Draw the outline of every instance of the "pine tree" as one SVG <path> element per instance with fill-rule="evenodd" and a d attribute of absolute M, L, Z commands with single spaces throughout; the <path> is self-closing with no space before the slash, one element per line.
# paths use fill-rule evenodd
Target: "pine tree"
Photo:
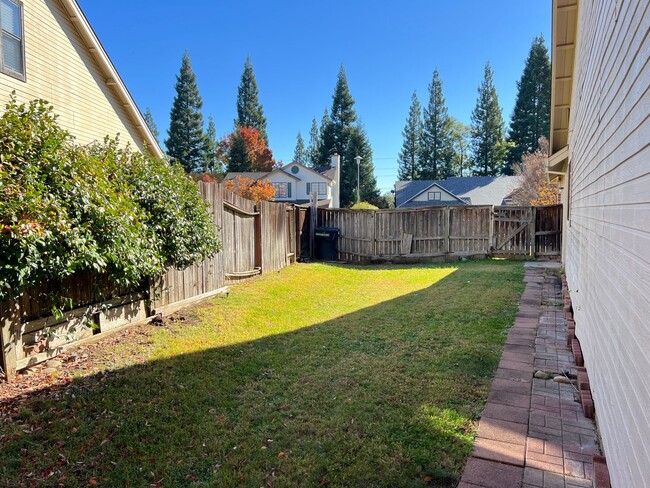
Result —
<path fill-rule="evenodd" d="M 508 163 L 507 172 L 512 173 L 512 164 L 519 162 L 524 154 L 533 152 L 537 149 L 539 140 L 542 136 L 548 139 L 550 124 L 550 92 L 551 68 L 549 56 L 543 37 L 539 36 L 534 39 L 529 52 L 521 79 L 517 83 L 518 92 L 511 120 L 508 140 L 513 144 L 508 153 Z"/>
<path fill-rule="evenodd" d="M 196 78 L 192 68 L 189 56 L 186 50 L 183 56 L 179 75 L 177 76 L 176 89 L 176 95 L 174 99 L 170 115 L 170 126 L 168 130 L 168 137 L 165 143 L 170 158 L 174 161 L 180 162 L 188 172 L 194 171 L 202 168 L 205 162 L 206 142 L 203 132 L 202 100 L 197 87 Z"/>
<path fill-rule="evenodd" d="M 209 172 L 220 172 L 220 164 L 217 158 L 217 153 L 218 147 L 216 127 L 212 116 L 208 116 L 208 127 L 205 134 L 206 140 L 206 157 L 204 171 Z"/>
<path fill-rule="evenodd" d="M 244 139 L 239 131 L 237 130 L 232 134 L 228 156 L 228 163 L 227 168 L 228 172 L 246 172 L 251 171 L 251 163 Z"/>
<path fill-rule="evenodd" d="M 159 132 L 156 124 L 150 109 L 151 108 L 147 107 L 143 117 L 147 125 L 154 136 L 155 139 L 158 140 L 159 134 Z"/>
<path fill-rule="evenodd" d="M 250 57 L 247 57 L 238 90 L 237 99 L 237 118 L 235 121 L 235 127 L 255 127 L 268 145 L 267 126 L 267 122 L 263 112 L 263 108 L 259 101 L 259 93 L 257 84 Z"/>
<path fill-rule="evenodd" d="M 372 203 L 377 201 L 380 195 L 374 174 L 373 153 L 370 144 L 363 128 L 359 124 L 350 128 L 346 151 L 342 154 L 341 195 L 341 206 L 350 206 L 357 202 L 357 176 L 359 176 L 359 191 L 358 201 L 366 201 Z M 357 163 L 355 159 L 358 155 L 361 159 L 357 169 Z"/>
<path fill-rule="evenodd" d="M 422 117 L 420 103 L 414 90 L 406 124 L 402 132 L 403 138 L 403 145 L 398 157 L 398 179 L 402 181 L 419 179 L 420 175 L 420 144 L 422 137 Z"/>
<path fill-rule="evenodd" d="M 326 106 L 321 120 L 318 149 L 318 160 L 315 166 L 330 166 L 330 154 L 327 148 L 331 141 L 326 141 L 326 137 L 329 139 L 331 120 L 329 114 L 329 110 Z"/>
<path fill-rule="evenodd" d="M 507 149 L 504 139 L 504 124 L 502 114 L 493 80 L 493 73 L 488 62 L 485 67 L 484 78 L 478 89 L 478 96 L 476 105 L 471 115 L 472 151 L 476 174 L 486 176 L 499 174 L 502 170 Z"/>
<path fill-rule="evenodd" d="M 333 99 L 331 113 L 325 112 L 321 126 L 320 165 L 330 166 L 330 158 L 332 154 L 337 153 L 342 156 L 341 169 L 341 189 L 340 198 L 342 206 L 354 203 L 357 181 L 357 166 L 354 158 L 359 155 L 362 159 L 360 170 L 361 198 L 376 198 L 379 194 L 377 189 L 372 158 L 372 150 L 366 135 L 362 128 L 354 123 L 357 121 L 357 115 L 354 109 L 354 100 L 350 93 L 344 69 L 341 65 L 338 76 Z"/>
<path fill-rule="evenodd" d="M 331 155 L 335 153 L 341 155 L 341 206 L 353 204 L 356 198 L 357 176 L 357 165 L 354 158 L 359 155 L 362 159 L 360 168 L 361 184 L 361 198 L 374 198 L 378 196 L 377 183 L 373 173 L 372 150 L 366 134 L 361 127 L 355 124 L 358 115 L 354 109 L 354 103 L 345 74 L 345 69 L 341 66 L 332 98 L 332 109 L 329 113 L 325 111 L 321 125 L 320 164 L 324 166 L 329 166 L 331 161 Z"/>
<path fill-rule="evenodd" d="M 345 71 L 342 65 L 339 71 L 328 122 L 323 121 L 321 128 L 322 147 L 320 164 L 326 166 L 330 164 L 330 156 L 335 153 L 342 155 L 345 151 L 349 137 L 349 130 L 357 119 L 357 115 L 354 109 L 354 100 L 350 94 Z"/>
<path fill-rule="evenodd" d="M 318 124 L 315 117 L 311 124 L 309 143 L 306 150 L 306 155 L 307 161 L 308 166 L 314 168 L 318 166 L 319 154 L 320 138 L 320 134 Z"/>
<path fill-rule="evenodd" d="M 422 179 L 440 179 L 450 176 L 453 156 L 451 141 L 451 122 L 443 95 L 442 84 L 438 71 L 435 69 L 429 88 L 429 102 L 424 110 L 420 162 Z"/>
<path fill-rule="evenodd" d="M 298 132 L 296 144 L 294 151 L 293 161 L 302 165 L 305 165 L 307 160 L 306 150 L 305 148 L 304 141 L 300 132 Z"/>

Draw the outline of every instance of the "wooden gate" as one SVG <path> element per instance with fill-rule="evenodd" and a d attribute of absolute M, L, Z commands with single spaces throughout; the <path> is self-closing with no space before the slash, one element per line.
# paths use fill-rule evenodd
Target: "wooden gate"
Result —
<path fill-rule="evenodd" d="M 261 269 L 261 250 L 259 245 L 261 237 L 260 213 L 253 202 L 230 192 L 226 192 L 223 204 L 223 219 L 221 232 L 223 242 L 233 243 L 224 251 L 224 267 L 226 279 L 235 279 L 259 274 Z"/>
<path fill-rule="evenodd" d="M 524 207 L 504 206 L 494 207 L 494 238 L 491 254 L 543 256 L 559 256 L 561 252 L 562 226 L 562 205 L 551 205 L 536 207 Z"/>
<path fill-rule="evenodd" d="M 494 208 L 494 235 L 493 246 L 491 250 L 491 254 L 525 255 L 532 255 L 534 244 L 534 235 L 535 231 L 534 226 L 535 220 L 533 207 L 498 206 Z"/>
<path fill-rule="evenodd" d="M 561 204 L 539 207 L 535 207 L 535 256 L 560 256 L 562 247 L 562 219 L 563 213 Z"/>

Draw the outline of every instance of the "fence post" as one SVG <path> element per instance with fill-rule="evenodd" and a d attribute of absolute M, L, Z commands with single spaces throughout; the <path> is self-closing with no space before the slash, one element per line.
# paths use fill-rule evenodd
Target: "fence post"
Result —
<path fill-rule="evenodd" d="M 2 348 L 2 364 L 7 382 L 14 380 L 16 376 L 17 368 L 17 354 L 18 334 L 20 334 L 20 319 L 19 306 L 17 301 L 11 299 L 0 305 L 0 341 Z"/>
<path fill-rule="evenodd" d="M 373 258 L 377 257 L 378 253 L 377 250 L 378 246 L 377 239 L 377 211 L 373 209 L 372 214 L 373 224 L 372 228 L 373 230 L 372 243 L 373 241 L 372 248 L 372 252 Z"/>
<path fill-rule="evenodd" d="M 255 248 L 255 267 L 259 267 L 261 275 L 263 272 L 263 267 L 262 244 L 262 219 L 263 205 L 259 203 L 255 205 L 256 216 L 255 214 L 254 219 Z"/>
<path fill-rule="evenodd" d="M 530 256 L 534 256 L 536 253 L 535 247 L 536 245 L 536 234 L 537 230 L 536 225 L 536 207 L 532 205 L 531 210 L 531 223 L 529 227 L 530 229 Z"/>
<path fill-rule="evenodd" d="M 488 243 L 487 247 L 486 254 L 491 255 L 493 250 L 495 246 L 494 239 L 494 222 L 495 220 L 494 207 L 493 205 L 489 207 L 489 221 L 488 225 L 489 231 Z"/>
<path fill-rule="evenodd" d="M 316 191 L 311 193 L 310 220 L 310 257 L 313 261 L 315 258 L 315 227 L 317 226 L 318 198 L 318 194 Z"/>
<path fill-rule="evenodd" d="M 444 252 L 449 254 L 450 250 L 450 208 L 448 205 L 444 210 Z"/>

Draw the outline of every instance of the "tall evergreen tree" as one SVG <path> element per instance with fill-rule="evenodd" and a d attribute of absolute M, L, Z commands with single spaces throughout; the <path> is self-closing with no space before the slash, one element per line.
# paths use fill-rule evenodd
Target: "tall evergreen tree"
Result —
<path fill-rule="evenodd" d="M 350 94 L 345 71 L 342 65 L 339 71 L 333 99 L 332 106 L 329 116 L 329 123 L 325 123 L 321 124 L 322 151 L 321 152 L 321 165 L 330 165 L 330 156 L 335 153 L 344 154 L 349 138 L 349 132 L 351 127 L 357 120 L 357 115 L 354 106 L 354 100 Z"/>
<path fill-rule="evenodd" d="M 372 152 L 367 136 L 361 127 L 355 124 L 357 116 L 354 106 L 354 100 L 350 93 L 344 68 L 342 65 L 339 71 L 330 114 L 326 110 L 321 127 L 320 165 L 330 166 L 330 156 L 335 153 L 342 155 L 341 170 L 341 205 L 348 205 L 354 203 L 355 199 L 357 176 L 357 165 L 354 158 L 359 155 L 362 159 L 360 170 L 361 198 L 374 198 L 379 195 L 373 171 Z"/>
<path fill-rule="evenodd" d="M 228 154 L 228 163 L 227 168 L 228 172 L 246 172 L 251 171 L 252 162 L 251 162 L 244 139 L 241 134 L 237 129 L 232 136 L 231 143 Z"/>
<path fill-rule="evenodd" d="M 451 121 L 447 109 L 443 92 L 442 83 L 438 71 L 435 69 L 429 88 L 429 101 L 424 110 L 421 149 L 421 179 L 440 179 L 451 175 L 451 170 L 453 155 L 451 136 Z"/>
<path fill-rule="evenodd" d="M 504 124 L 501 109 L 499 105 L 497 93 L 493 81 L 493 73 L 488 62 L 485 67 L 484 78 L 478 89 L 478 96 L 476 105 L 471 115 L 472 151 L 476 174 L 486 176 L 499 174 L 502 170 L 507 149 L 504 139 Z"/>
<path fill-rule="evenodd" d="M 237 99 L 237 118 L 235 121 L 235 127 L 255 127 L 268 145 L 267 126 L 267 122 L 263 112 L 263 108 L 259 101 L 259 92 L 253 68 L 250 57 L 247 57 L 238 90 Z"/>
<path fill-rule="evenodd" d="M 548 139 L 550 126 L 550 103 L 551 69 L 549 56 L 543 36 L 539 36 L 534 39 L 529 52 L 521 79 L 517 83 L 518 90 L 511 121 L 508 139 L 512 144 L 508 153 L 508 164 L 507 171 L 512 174 L 512 164 L 519 162 L 524 154 L 533 152 L 537 149 L 539 139 L 543 136 Z"/>
<path fill-rule="evenodd" d="M 376 202 L 379 198 L 380 194 L 374 174 L 373 152 L 366 134 L 361 125 L 356 125 L 350 128 L 348 135 L 349 136 L 346 149 L 342 156 L 341 191 L 341 206 L 350 206 L 357 202 L 357 181 L 359 181 L 359 201 L 367 201 L 371 203 Z M 358 169 L 356 159 L 357 156 L 361 157 Z"/>
<path fill-rule="evenodd" d="M 296 145 L 294 151 L 293 161 L 302 165 L 305 165 L 307 160 L 307 156 L 304 141 L 300 132 L 298 132 L 297 136 Z"/>
<path fill-rule="evenodd" d="M 156 124 L 150 109 L 148 106 L 143 116 L 147 125 L 154 136 L 155 139 L 157 140 L 159 136 L 159 132 Z"/>
<path fill-rule="evenodd" d="M 319 158 L 320 136 L 319 128 L 317 123 L 316 118 L 313 118 L 312 123 L 310 130 L 310 136 L 308 145 L 306 151 L 307 165 L 313 168 L 318 167 Z"/>
<path fill-rule="evenodd" d="M 420 175 L 420 145 L 422 137 L 422 118 L 421 107 L 415 91 L 414 91 L 406 124 L 402 132 L 403 138 L 403 145 L 398 157 L 398 179 L 402 181 L 419 179 Z"/>
<path fill-rule="evenodd" d="M 192 68 L 189 56 L 186 50 L 183 56 L 179 75 L 177 75 L 176 92 L 170 115 L 170 125 L 165 143 L 170 158 L 181 163 L 188 172 L 194 171 L 203 168 L 206 156 L 206 139 L 203 132 L 203 126 L 204 122 L 201 110 L 203 103 L 197 87 L 196 78 Z"/>
<path fill-rule="evenodd" d="M 319 137 L 318 152 L 318 160 L 315 166 L 330 166 L 329 152 L 326 148 L 330 141 L 326 142 L 325 138 L 325 134 L 330 132 L 329 128 L 331 121 L 329 114 L 329 110 L 326 106 L 321 121 Z"/>
<path fill-rule="evenodd" d="M 210 115 L 208 118 L 208 126 L 205 134 L 206 140 L 206 157 L 204 171 L 215 172 L 220 171 L 217 155 L 218 145 L 216 128 L 213 117 Z"/>

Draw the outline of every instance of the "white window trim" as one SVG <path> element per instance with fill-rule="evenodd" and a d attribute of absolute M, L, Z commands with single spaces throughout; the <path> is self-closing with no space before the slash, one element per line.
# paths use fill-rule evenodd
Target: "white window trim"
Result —
<path fill-rule="evenodd" d="M 308 182 L 307 185 L 308 186 L 307 190 L 307 194 L 311 195 L 312 192 L 313 194 L 313 185 L 317 185 L 318 191 L 318 196 L 327 196 L 327 183 L 323 182 Z"/>
<path fill-rule="evenodd" d="M 278 199 L 292 199 L 292 187 L 291 182 L 271 182 L 271 184 L 276 190 L 276 194 L 275 198 Z M 278 193 L 280 185 L 284 185 L 286 188 L 286 196 L 279 196 Z"/>
<path fill-rule="evenodd" d="M 24 82 L 26 82 L 26 73 L 25 50 L 25 40 L 24 17 L 24 5 L 22 1 L 18 0 L 3 0 L 18 6 L 20 18 L 20 30 L 21 36 L 19 40 L 20 44 L 22 66 L 23 72 L 17 72 L 9 68 L 5 68 L 3 63 L 2 36 L 3 31 L 0 28 L 0 73 L 1 73 Z M 13 34 L 7 33 L 13 37 Z"/>

